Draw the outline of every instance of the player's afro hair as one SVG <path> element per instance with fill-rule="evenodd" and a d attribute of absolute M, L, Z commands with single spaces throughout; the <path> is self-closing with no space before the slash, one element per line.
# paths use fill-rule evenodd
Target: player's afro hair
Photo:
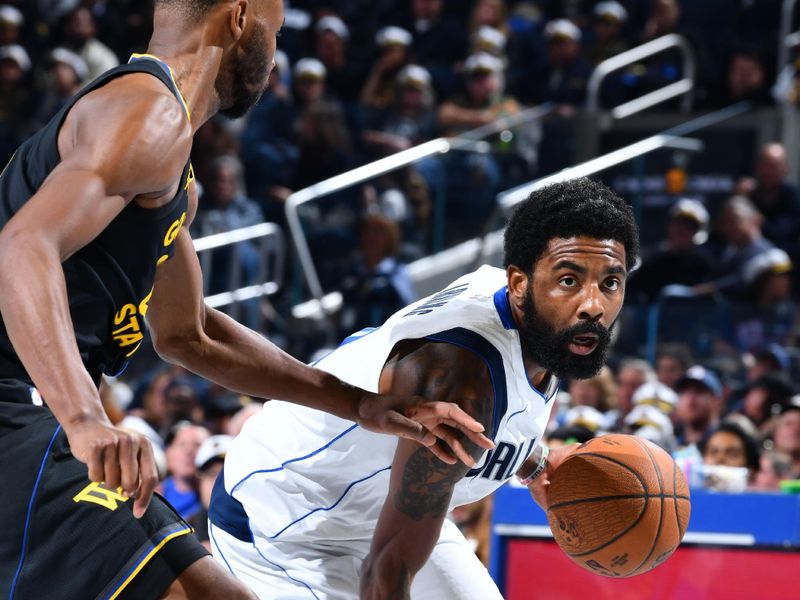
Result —
<path fill-rule="evenodd" d="M 530 275 L 536 263 L 551 239 L 582 236 L 598 239 L 611 239 L 620 242 L 626 250 L 626 266 L 629 272 L 636 262 L 639 254 L 639 244 L 637 228 L 631 207 L 621 198 L 604 185 L 585 178 L 581 178 L 551 185 L 532 192 L 528 198 L 517 206 L 506 229 L 504 239 L 504 266 L 514 265 Z"/>

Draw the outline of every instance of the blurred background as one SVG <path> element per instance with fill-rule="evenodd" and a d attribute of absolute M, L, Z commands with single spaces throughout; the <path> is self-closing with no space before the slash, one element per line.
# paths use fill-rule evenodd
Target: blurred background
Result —
<path fill-rule="evenodd" d="M 797 558 L 784 550 L 800 547 L 800 395 L 800 321 L 797 314 L 800 231 L 798 108 L 800 101 L 800 34 L 795 0 L 288 0 L 271 87 L 249 115 L 235 122 L 215 117 L 197 132 L 192 157 L 201 203 L 192 231 L 204 271 L 207 300 L 304 361 L 314 361 L 354 331 L 381 324 L 390 314 L 484 263 L 502 266 L 502 228 L 510 210 L 535 188 L 563 178 L 586 176 L 601 180 L 632 203 L 641 231 L 643 260 L 630 278 L 609 366 L 588 381 L 564 382 L 548 437 L 550 445 L 577 443 L 609 431 L 640 434 L 672 452 L 696 492 L 687 550 L 718 566 L 700 577 L 678 551 L 661 583 L 611 582 L 586 574 L 594 597 L 689 598 L 790 598 L 781 561 Z M 19 0 L 0 4 L 0 163 L 6 163 L 19 143 L 49 120 L 80 87 L 136 52 L 145 52 L 151 30 L 151 2 L 119 0 Z M 158 452 L 165 496 L 203 533 L 208 495 L 229 440 L 262 400 L 240 396 L 159 361 L 151 350 L 144 350 L 123 374 L 103 382 L 104 401 L 113 421 L 147 433 Z M 549 598 L 578 598 L 581 572 L 558 557 L 539 514 L 511 485 L 492 499 L 452 514 L 511 599 L 536 597 L 514 566 L 547 561 Z M 739 562 L 768 570 L 774 583 L 753 588 Z M 743 546 L 762 548 L 762 553 L 741 554 Z"/>

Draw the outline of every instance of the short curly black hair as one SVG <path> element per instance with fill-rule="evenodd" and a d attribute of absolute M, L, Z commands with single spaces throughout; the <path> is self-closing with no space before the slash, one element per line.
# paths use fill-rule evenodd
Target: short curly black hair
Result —
<path fill-rule="evenodd" d="M 160 7 L 162 6 L 181 9 L 188 15 L 193 18 L 198 19 L 204 16 L 221 1 L 219 0 L 155 0 L 155 6 Z"/>
<path fill-rule="evenodd" d="M 585 178 L 580 178 L 547 186 L 535 191 L 524 201 L 518 205 L 509 221 L 504 238 L 504 266 L 515 265 L 529 275 L 551 239 L 583 236 L 598 239 L 610 239 L 618 241 L 624 246 L 626 254 L 626 266 L 629 272 L 637 261 L 639 253 L 638 231 L 632 210 L 628 203 L 602 184 Z"/>

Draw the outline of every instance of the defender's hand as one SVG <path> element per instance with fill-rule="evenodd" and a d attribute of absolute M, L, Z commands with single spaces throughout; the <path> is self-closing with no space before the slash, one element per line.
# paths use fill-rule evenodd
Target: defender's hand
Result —
<path fill-rule="evenodd" d="M 136 518 L 140 518 L 146 510 L 158 481 L 158 477 L 151 445 L 149 441 L 144 435 L 114 427 L 108 421 L 86 420 L 72 425 L 65 430 L 73 455 L 88 466 L 88 478 L 94 482 L 103 482 L 105 486 L 113 490 L 122 487 L 124 494 L 135 499 L 132 512 Z"/>
<path fill-rule="evenodd" d="M 459 460 L 471 467 L 475 466 L 475 462 L 458 439 L 458 431 L 479 446 L 491 450 L 495 444 L 483 434 L 484 427 L 454 403 L 429 401 L 418 396 L 408 397 L 367 394 L 359 398 L 356 422 L 365 429 L 376 432 L 394 435 L 414 440 L 426 446 L 440 459 L 449 464 L 454 464 Z M 438 444 L 437 439 L 443 440 L 444 444 Z"/>

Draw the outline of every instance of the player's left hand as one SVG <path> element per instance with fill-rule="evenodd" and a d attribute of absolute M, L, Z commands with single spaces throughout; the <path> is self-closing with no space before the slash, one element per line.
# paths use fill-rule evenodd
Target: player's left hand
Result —
<path fill-rule="evenodd" d="M 562 464 L 565 459 L 579 447 L 579 444 L 572 444 L 558 448 L 551 448 L 547 457 L 547 465 L 543 473 L 527 486 L 536 503 L 546 511 L 549 505 L 549 501 L 547 495 L 550 482 L 550 478 L 556 469 Z"/>
<path fill-rule="evenodd" d="M 440 459 L 449 464 L 454 464 L 459 460 L 471 467 L 475 467 L 475 461 L 463 446 L 458 434 L 460 432 L 474 443 L 483 448 L 492 450 L 494 443 L 483 434 L 484 427 L 454 403 L 430 401 L 417 396 L 409 397 L 368 394 L 359 399 L 356 422 L 366 430 L 412 439 L 426 446 Z M 436 442 L 442 440 L 442 445 Z"/>

